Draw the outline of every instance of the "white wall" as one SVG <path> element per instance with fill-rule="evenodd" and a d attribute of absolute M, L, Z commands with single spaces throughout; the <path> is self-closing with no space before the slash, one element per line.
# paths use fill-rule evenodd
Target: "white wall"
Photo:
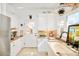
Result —
<path fill-rule="evenodd" d="M 4 3 L 0 3 L 0 12 L 1 14 L 6 15 L 6 4 Z"/>

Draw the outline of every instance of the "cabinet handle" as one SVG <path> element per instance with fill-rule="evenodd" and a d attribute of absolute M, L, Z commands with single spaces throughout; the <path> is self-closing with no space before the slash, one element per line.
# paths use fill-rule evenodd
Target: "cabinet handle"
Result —
<path fill-rule="evenodd" d="M 61 53 L 60 52 L 56 52 L 56 55 L 57 53 L 60 57 L 61 55 Z"/>

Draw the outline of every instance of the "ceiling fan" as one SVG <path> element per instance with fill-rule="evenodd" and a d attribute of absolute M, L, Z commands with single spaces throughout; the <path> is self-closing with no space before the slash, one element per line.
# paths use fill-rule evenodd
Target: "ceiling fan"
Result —
<path fill-rule="evenodd" d="M 71 11 L 79 7 L 79 3 L 60 3 L 60 8 L 58 12 L 60 15 L 63 15 L 65 11 L 64 7 L 68 7 L 72 8 Z"/>
<path fill-rule="evenodd" d="M 79 7 L 79 3 L 60 3 L 60 6 L 63 7 L 71 7 L 72 9 L 73 10 Z"/>

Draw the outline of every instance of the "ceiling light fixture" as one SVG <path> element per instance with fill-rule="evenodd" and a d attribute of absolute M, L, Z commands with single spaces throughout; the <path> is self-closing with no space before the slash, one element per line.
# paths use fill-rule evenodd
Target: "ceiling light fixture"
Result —
<path fill-rule="evenodd" d="M 59 15 L 63 15 L 65 11 L 63 8 L 61 9 L 59 9 L 58 13 Z"/>

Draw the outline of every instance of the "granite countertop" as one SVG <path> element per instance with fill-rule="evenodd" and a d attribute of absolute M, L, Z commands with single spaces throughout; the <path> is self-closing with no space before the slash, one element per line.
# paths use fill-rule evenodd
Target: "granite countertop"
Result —
<path fill-rule="evenodd" d="M 48 43 L 53 52 L 57 55 L 59 55 L 56 53 L 58 53 L 62 56 L 77 56 L 79 54 L 73 51 L 67 47 L 66 43 L 63 42 L 58 40 L 53 40 L 55 41 L 49 42 Z"/>

